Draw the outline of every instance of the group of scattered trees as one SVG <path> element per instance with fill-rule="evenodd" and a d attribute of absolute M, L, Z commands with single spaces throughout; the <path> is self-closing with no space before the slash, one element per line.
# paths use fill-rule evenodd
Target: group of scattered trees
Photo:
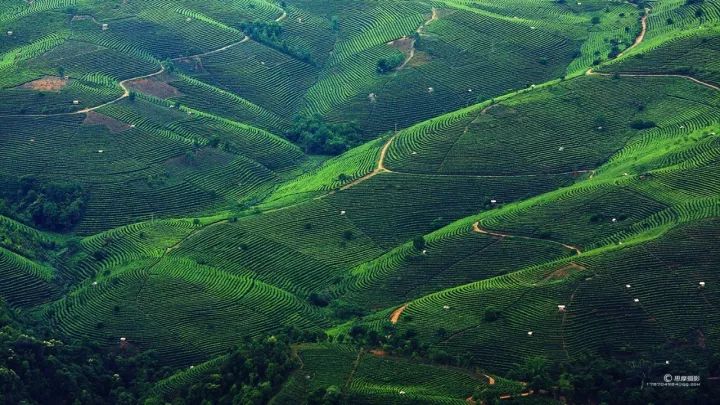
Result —
<path fill-rule="evenodd" d="M 660 348 L 649 353 L 636 353 L 631 356 L 614 356 L 603 350 L 598 353 L 587 353 L 574 357 L 571 361 L 555 362 L 543 356 L 532 356 L 516 366 L 508 375 L 509 378 L 529 383 L 527 388 L 533 390 L 537 395 L 551 396 L 557 399 L 563 398 L 565 403 L 621 403 L 625 404 L 670 403 L 708 403 L 718 395 L 718 386 L 707 383 L 706 376 L 720 374 L 720 353 L 709 356 L 687 353 L 681 354 L 679 350 L 671 348 Z M 667 374 L 672 375 L 702 375 L 700 387 L 684 387 L 678 388 L 654 387 L 652 383 L 664 383 L 663 377 Z M 474 398 L 487 404 L 499 404 L 499 392 L 491 387 L 485 387 L 474 395 Z M 705 359 L 701 361 L 693 361 L 699 357 Z"/>
<path fill-rule="evenodd" d="M 52 181 L 46 182 L 32 176 L 25 176 L 16 181 L 8 181 L 0 201 L 0 213 L 41 228 L 56 231 L 67 231 L 79 222 L 83 215 L 89 195 L 79 183 L 67 181 Z"/>
<path fill-rule="evenodd" d="M 306 153 L 324 155 L 339 155 L 351 148 L 360 144 L 362 141 L 359 130 L 354 122 L 340 123 L 331 123 L 325 122 L 319 114 L 311 114 L 313 115 L 301 116 L 296 118 L 291 129 L 285 132 L 285 137 L 291 141 L 296 143 L 303 147 Z"/>
<path fill-rule="evenodd" d="M 281 38 L 283 31 L 283 26 L 274 21 L 269 22 L 258 20 L 249 21 L 245 20 L 240 23 L 240 29 L 249 37 L 256 41 L 264 44 L 309 64 L 316 65 L 311 55 L 307 50 L 301 49 L 290 44 Z"/>

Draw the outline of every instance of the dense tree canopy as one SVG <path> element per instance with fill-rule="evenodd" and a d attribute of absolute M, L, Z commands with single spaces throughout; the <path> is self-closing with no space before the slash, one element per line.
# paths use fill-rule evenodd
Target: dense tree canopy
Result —
<path fill-rule="evenodd" d="M 135 404 L 154 381 L 170 374 L 170 370 L 160 366 L 153 352 L 139 352 L 131 346 L 111 351 L 104 351 L 86 342 L 71 342 L 50 338 L 45 339 L 23 329 L 13 320 L 5 306 L 0 301 L 0 390 L 0 403 L 7 404 L 102 404 L 106 403 L 125 404 Z"/>
<path fill-rule="evenodd" d="M 215 372 L 209 374 L 199 381 L 187 387 L 173 395 L 173 404 L 262 404 L 267 403 L 274 393 L 278 390 L 289 374 L 297 365 L 292 356 L 289 338 L 271 336 L 265 338 L 247 339 L 237 348 L 230 353 Z"/>
<path fill-rule="evenodd" d="M 10 182 L 3 195 L 5 201 L 0 206 L 1 213 L 8 216 L 14 217 L 22 221 L 40 228 L 56 231 L 68 231 L 81 220 L 87 203 L 88 194 L 80 184 L 73 182 L 54 181 L 50 182 L 44 182 L 35 177 L 25 176 L 16 181 Z"/>
<path fill-rule="evenodd" d="M 302 146 L 308 154 L 333 155 L 338 155 L 353 147 L 358 145 L 361 141 L 358 129 L 353 122 L 345 123 L 326 123 L 320 115 L 315 114 L 307 116 L 302 116 L 296 119 L 292 128 L 285 134 L 288 139 Z"/>

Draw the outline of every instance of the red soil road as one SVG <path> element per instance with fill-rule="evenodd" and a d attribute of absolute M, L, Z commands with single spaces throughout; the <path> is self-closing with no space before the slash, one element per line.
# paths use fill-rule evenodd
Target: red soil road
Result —
<path fill-rule="evenodd" d="M 474 222 L 472 227 L 473 232 L 504 238 L 504 237 L 513 238 L 518 238 L 532 240 L 538 240 L 558 244 L 568 249 L 576 252 L 576 254 L 582 254 L 581 250 L 576 246 L 563 243 L 547 239 L 536 238 L 524 236 L 513 235 L 497 232 L 490 231 L 480 228 L 479 222 Z"/>
<path fill-rule="evenodd" d="M 398 308 L 391 313 L 390 318 L 390 322 L 393 324 L 397 324 L 399 318 L 405 309 L 407 308 L 408 304 L 404 304 L 404 305 Z"/>

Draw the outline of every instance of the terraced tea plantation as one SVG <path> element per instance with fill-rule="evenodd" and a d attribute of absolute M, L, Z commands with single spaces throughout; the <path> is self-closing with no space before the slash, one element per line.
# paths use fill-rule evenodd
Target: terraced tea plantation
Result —
<path fill-rule="evenodd" d="M 0 403 L 289 404 L 710 403 L 720 394 L 720 4 L 719 0 L 604 1 L 478 0 L 0 0 L 0 330 Z"/>

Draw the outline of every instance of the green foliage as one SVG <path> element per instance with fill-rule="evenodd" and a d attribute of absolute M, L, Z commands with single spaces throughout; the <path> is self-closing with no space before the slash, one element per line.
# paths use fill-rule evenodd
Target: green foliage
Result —
<path fill-rule="evenodd" d="M 4 214 L 18 218 L 22 221 L 44 229 L 56 231 L 68 231 L 82 219 L 89 195 L 79 183 L 67 181 L 44 181 L 32 176 L 25 176 L 18 180 L 16 189 L 5 190 L 5 210 Z"/>
<path fill-rule="evenodd" d="M 643 130 L 653 128 L 657 126 L 655 122 L 647 120 L 635 120 L 629 123 L 630 128 L 638 130 Z"/>
<path fill-rule="evenodd" d="M 485 322 L 492 322 L 496 321 L 501 317 L 502 313 L 502 311 L 496 307 L 492 306 L 488 306 L 485 310 L 483 318 Z"/>
<path fill-rule="evenodd" d="M 292 128 L 285 133 L 286 138 L 302 146 L 307 153 L 311 154 L 334 155 L 338 155 L 355 146 L 360 143 L 360 137 L 357 128 L 353 122 L 335 124 L 326 122 L 320 115 L 316 114 L 298 117 L 294 122 Z"/>
<path fill-rule="evenodd" d="M 272 336 L 257 339 L 245 339 L 238 347 L 233 349 L 221 363 L 215 367 L 216 372 L 210 373 L 191 385 L 182 387 L 179 391 L 169 395 L 167 399 L 189 404 L 211 403 L 216 404 L 265 404 L 279 388 L 293 369 L 298 366 L 292 355 L 289 338 Z"/>
<path fill-rule="evenodd" d="M 6 354 L 0 358 L 0 402 L 7 404 L 22 403 L 54 404 L 95 403 L 136 403 L 152 383 L 168 375 L 169 370 L 159 365 L 157 357 L 151 352 L 141 353 L 131 346 L 112 351 L 105 351 L 84 342 L 65 341 L 51 338 L 44 339 L 22 329 L 9 315 L 0 300 L 0 351 Z"/>
<path fill-rule="evenodd" d="M 376 67 L 376 71 L 381 74 L 387 73 L 393 70 L 402 65 L 404 61 L 405 57 L 402 53 L 394 53 L 392 56 L 379 59 Z"/>
<path fill-rule="evenodd" d="M 425 240 L 424 236 L 420 235 L 414 238 L 412 242 L 413 246 L 416 250 L 421 251 L 425 248 L 426 244 L 426 240 Z"/>
<path fill-rule="evenodd" d="M 257 20 L 252 21 L 242 21 L 239 28 L 247 35 L 257 41 L 268 45 L 280 51 L 288 54 L 306 63 L 314 64 L 311 54 L 307 51 L 282 39 L 283 27 L 278 23 L 274 21 L 268 22 Z"/>

